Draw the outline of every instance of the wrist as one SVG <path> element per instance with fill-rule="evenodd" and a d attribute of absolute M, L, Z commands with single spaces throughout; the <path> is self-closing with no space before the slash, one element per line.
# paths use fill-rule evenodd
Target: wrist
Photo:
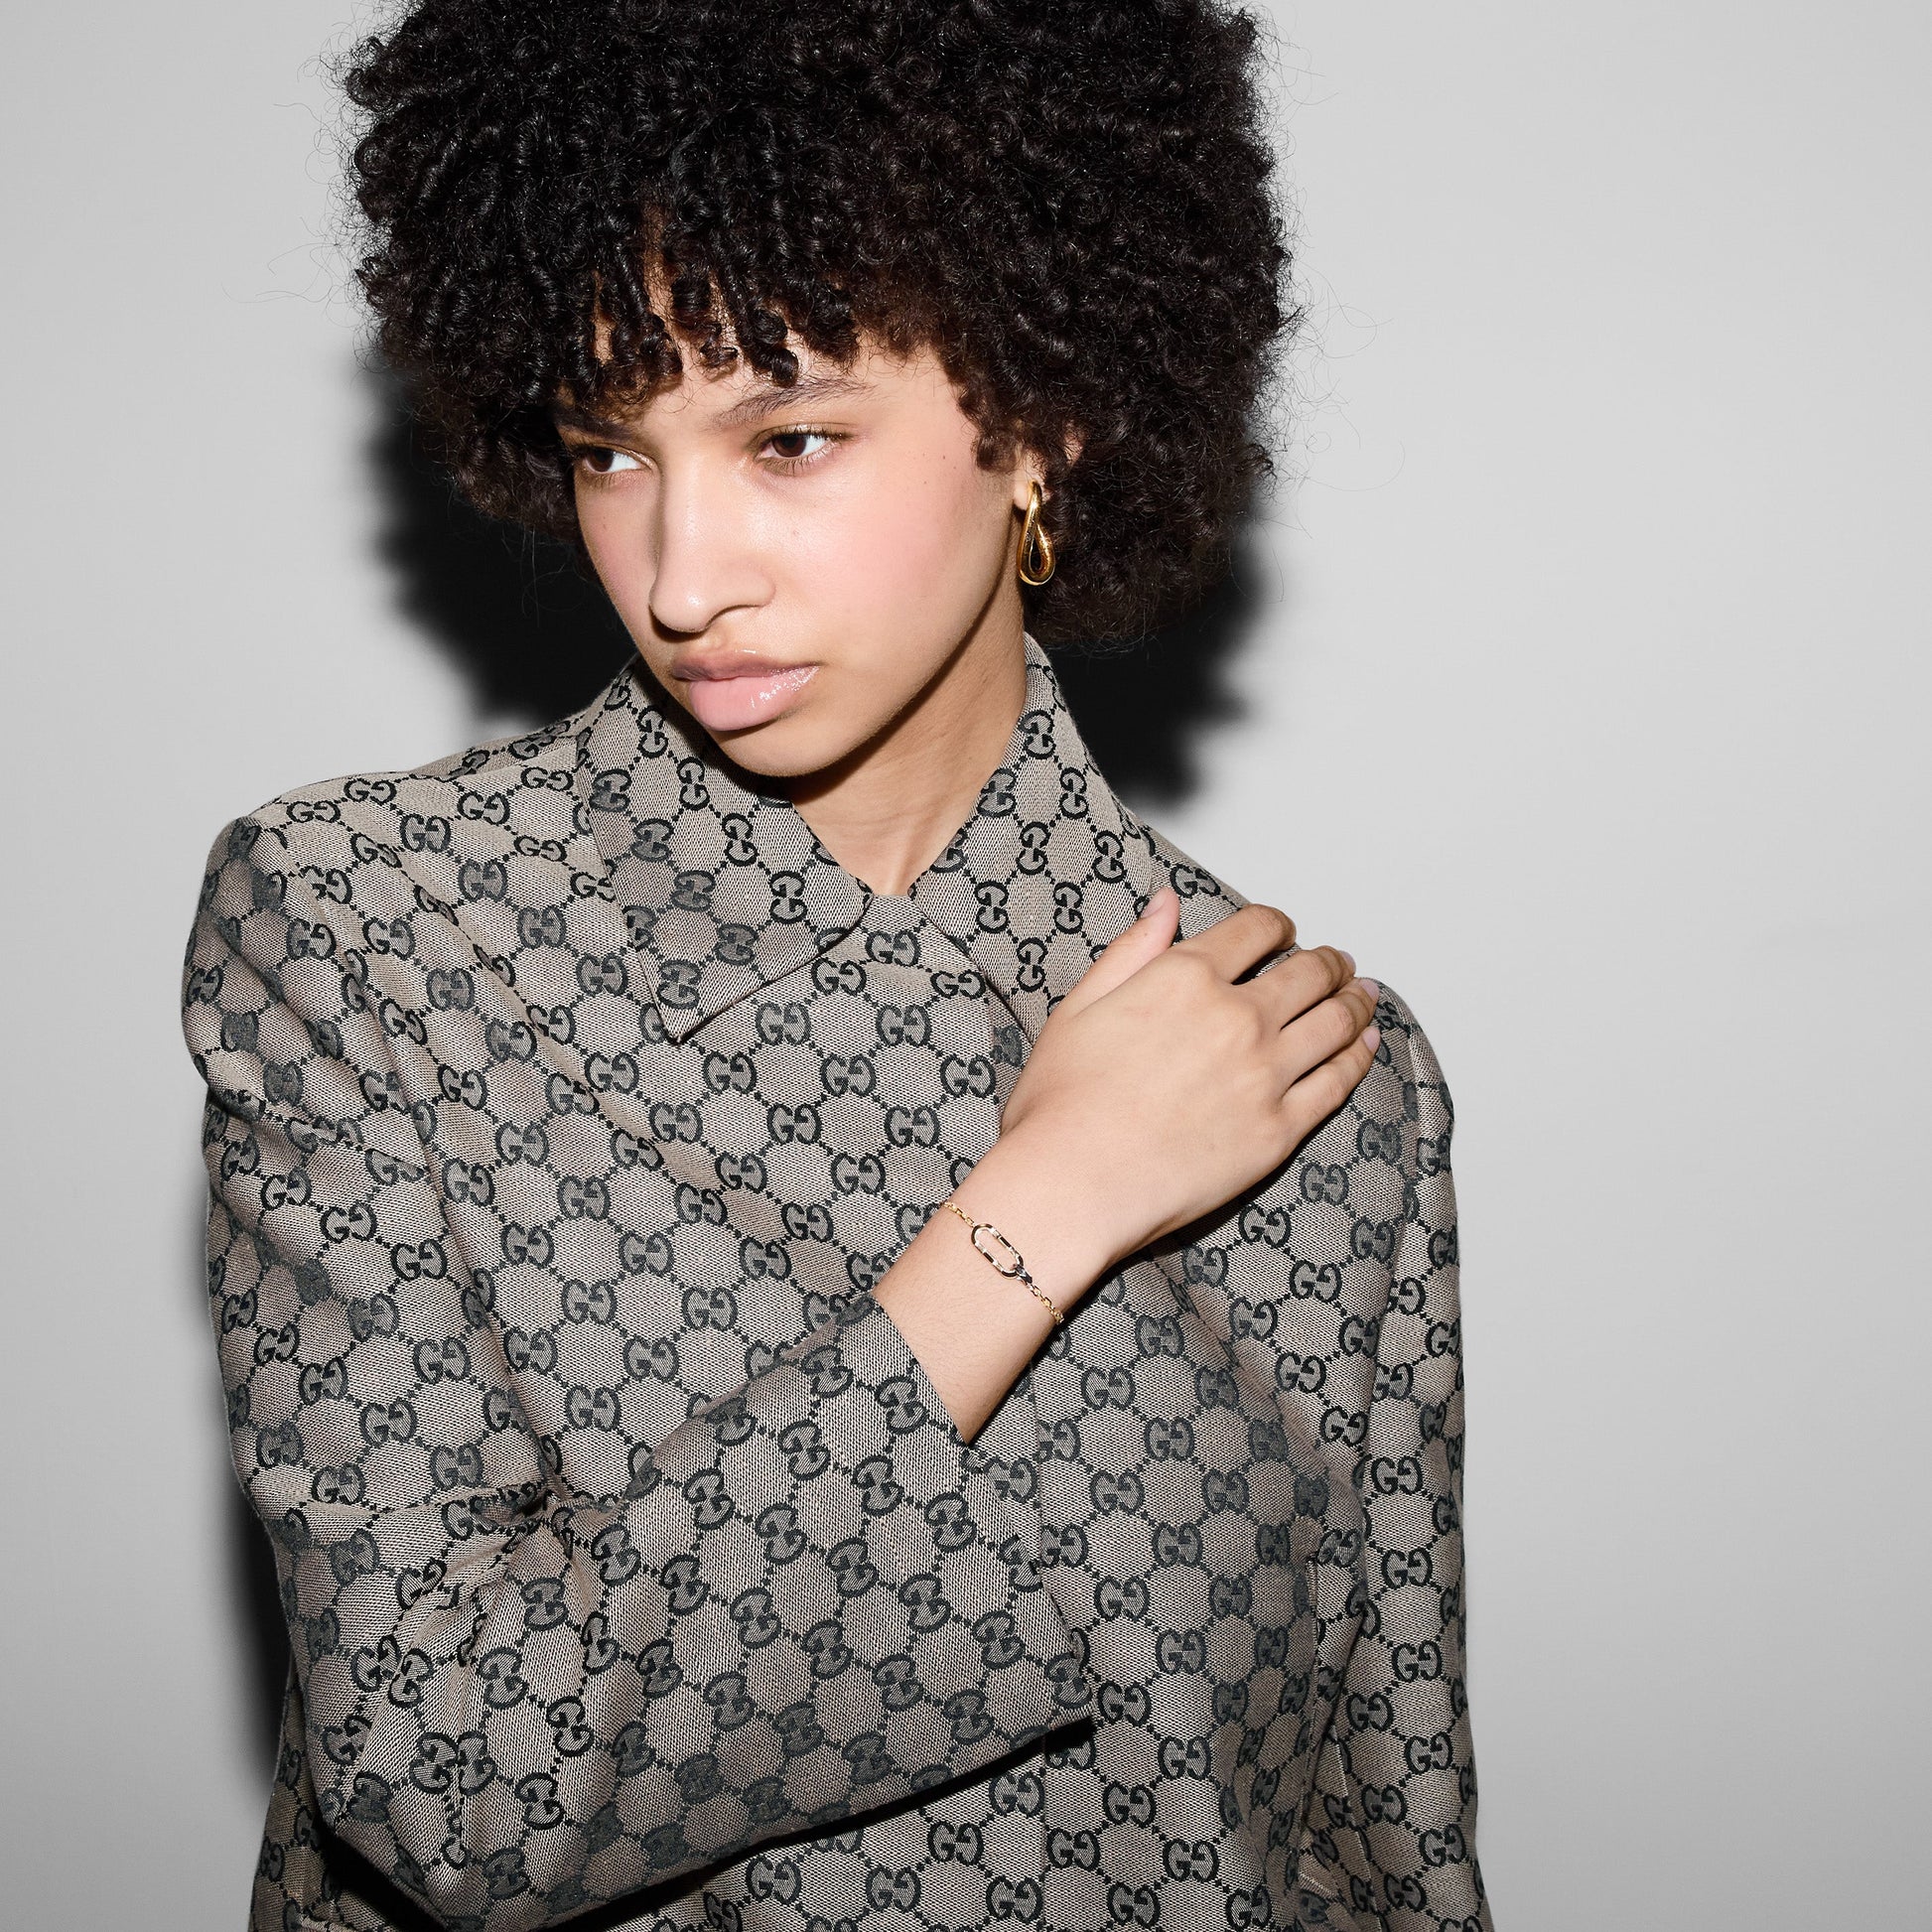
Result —
<path fill-rule="evenodd" d="M 990 1222 L 1024 1258 L 1027 1271 L 1064 1315 L 1133 1244 L 1121 1240 L 1091 1190 L 1072 1183 L 1063 1164 L 1020 1134 L 1003 1136 L 952 1191 L 950 1198 L 976 1221 Z"/>

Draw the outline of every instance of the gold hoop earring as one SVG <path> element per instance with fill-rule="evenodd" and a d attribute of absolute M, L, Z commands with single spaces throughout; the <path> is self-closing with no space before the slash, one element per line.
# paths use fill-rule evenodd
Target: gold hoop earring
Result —
<path fill-rule="evenodd" d="M 1054 550 L 1041 521 L 1042 494 L 1039 483 L 1035 480 L 1031 486 L 1031 495 L 1020 539 L 1017 568 L 1020 581 L 1031 588 L 1038 588 L 1051 579 L 1055 566 Z"/>

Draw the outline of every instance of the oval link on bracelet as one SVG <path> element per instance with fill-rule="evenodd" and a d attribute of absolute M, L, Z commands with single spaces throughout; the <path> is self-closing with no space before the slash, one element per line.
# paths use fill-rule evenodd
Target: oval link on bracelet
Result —
<path fill-rule="evenodd" d="M 1034 1280 L 1016 1246 L 990 1222 L 976 1220 L 952 1200 L 939 1203 L 969 1225 L 973 1246 L 1003 1276 L 1022 1280 L 1035 1299 L 1048 1311 L 1056 1327 L 1064 1321 L 1061 1311 Z M 990 1234 L 1012 1258 L 1013 1266 L 1007 1266 L 983 1244 L 980 1238 L 982 1232 Z"/>

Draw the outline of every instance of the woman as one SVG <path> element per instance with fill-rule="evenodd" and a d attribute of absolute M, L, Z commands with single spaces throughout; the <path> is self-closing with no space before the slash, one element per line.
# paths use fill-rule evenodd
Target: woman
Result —
<path fill-rule="evenodd" d="M 1282 313 L 1282 248 L 1242 15 L 1180 0 L 1042 11 L 991 0 L 522 7 L 431 0 L 351 56 L 366 287 L 386 347 L 473 498 L 578 541 L 637 643 L 637 659 L 573 717 L 418 769 L 304 786 L 223 829 L 190 947 L 185 1029 L 209 1087 L 210 1280 L 238 1472 L 275 1545 L 294 1659 L 252 1925 L 1072 1926 L 1484 1925 L 1462 1681 L 1456 1294 L 1448 1091 L 1407 1007 L 1195 865 L 1116 798 L 1084 749 L 1041 640 L 1139 630 L 1211 583 L 1260 463 L 1248 430 Z"/>

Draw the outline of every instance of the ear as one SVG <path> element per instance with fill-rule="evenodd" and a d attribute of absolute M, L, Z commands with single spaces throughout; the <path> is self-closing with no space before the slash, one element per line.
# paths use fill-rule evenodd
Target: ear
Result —
<path fill-rule="evenodd" d="M 1036 481 L 1040 483 L 1043 499 L 1050 499 L 1051 492 L 1046 485 L 1038 458 L 1031 452 L 1022 450 L 1014 474 L 1014 507 L 1024 514 L 1030 505 L 1032 485 Z M 1062 444 L 1064 463 L 1068 469 L 1077 463 L 1084 447 L 1084 438 L 1080 432 L 1071 429 L 1065 433 Z"/>

